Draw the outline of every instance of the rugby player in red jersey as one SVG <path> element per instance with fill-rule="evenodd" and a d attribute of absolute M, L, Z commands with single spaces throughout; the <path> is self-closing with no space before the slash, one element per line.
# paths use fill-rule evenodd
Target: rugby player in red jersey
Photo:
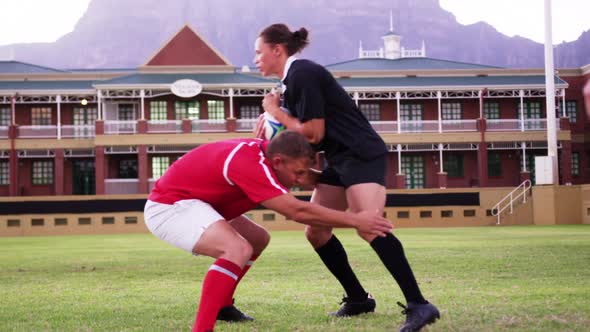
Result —
<path fill-rule="evenodd" d="M 253 320 L 233 306 L 233 294 L 237 285 L 254 261 L 266 247 L 270 239 L 269 232 L 242 214 L 260 205 L 277 212 L 295 221 L 308 225 L 355 228 L 359 231 L 380 236 L 390 233 L 391 224 L 375 212 L 350 213 L 331 209 L 297 199 L 287 188 L 304 184 L 309 177 L 315 154 L 304 136 L 294 131 L 284 131 L 269 142 L 258 139 L 235 139 L 206 144 L 194 149 L 176 161 L 155 184 L 146 204 L 144 212 L 146 225 L 153 234 L 165 241 L 190 253 L 212 257 L 217 259 L 209 269 L 203 282 L 200 304 L 193 329 L 200 332 L 213 330 L 216 320 L 238 321 Z"/>

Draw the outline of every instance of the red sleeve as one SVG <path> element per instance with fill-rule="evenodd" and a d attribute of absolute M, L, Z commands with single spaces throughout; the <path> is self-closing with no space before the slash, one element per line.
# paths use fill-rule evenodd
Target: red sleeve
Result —
<path fill-rule="evenodd" d="M 253 202 L 257 204 L 266 200 L 285 194 L 289 193 L 289 190 L 282 185 L 277 179 L 271 168 L 268 164 L 264 155 L 257 146 L 252 146 L 244 145 L 237 151 L 228 163 L 226 172 L 223 173 L 227 175 L 226 179 L 241 189 L 248 198 Z"/>

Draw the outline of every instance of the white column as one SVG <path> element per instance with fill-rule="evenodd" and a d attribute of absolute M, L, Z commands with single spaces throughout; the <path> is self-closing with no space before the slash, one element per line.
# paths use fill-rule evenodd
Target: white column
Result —
<path fill-rule="evenodd" d="M 438 132 L 441 133 L 442 133 L 442 120 L 441 101 L 442 95 L 441 91 L 437 91 L 438 109 Z"/>
<path fill-rule="evenodd" d="M 102 112 L 103 108 L 102 101 L 102 94 L 101 90 L 98 90 L 97 93 L 97 114 L 98 120 L 102 120 L 103 118 Z"/>
<path fill-rule="evenodd" d="M 522 167 L 522 171 L 525 172 L 527 171 L 526 164 L 526 144 L 525 142 L 521 142 L 522 156 L 522 161 L 523 165 Z"/>
<path fill-rule="evenodd" d="M 230 109 L 230 113 L 229 117 L 233 119 L 234 117 L 234 103 L 233 105 L 234 90 L 235 89 L 231 88 L 229 90 L 229 99 Z"/>
<path fill-rule="evenodd" d="M 545 53 L 545 74 L 546 96 L 547 131 L 548 149 L 548 156 L 551 158 L 553 171 L 553 179 L 552 183 L 556 185 L 559 184 L 559 173 L 557 157 L 557 140 L 556 127 L 555 104 L 555 86 L 553 53 L 552 36 L 552 17 L 551 0 L 545 0 L 544 12 L 545 14 Z"/>
<path fill-rule="evenodd" d="M 519 91 L 520 101 L 520 119 L 521 131 L 524 132 L 524 91 L 522 90 Z"/>
<path fill-rule="evenodd" d="M 566 96 L 565 98 L 566 90 L 564 89 L 562 89 L 562 117 L 566 117 L 567 116 L 566 111 Z M 571 122 L 571 119 L 570 120 Z"/>
<path fill-rule="evenodd" d="M 400 102 L 401 94 L 398 90 L 398 92 L 396 92 L 396 96 L 397 114 L 397 133 L 400 134 L 401 132 L 401 104 Z"/>
<path fill-rule="evenodd" d="M 397 144 L 398 160 L 398 174 L 402 174 L 401 165 L 402 167 L 401 157 L 401 153 L 402 147 L 401 149 L 401 144 Z"/>
<path fill-rule="evenodd" d="M 61 139 L 61 99 L 61 95 L 57 95 L 56 97 L 57 107 L 57 139 Z"/>
<path fill-rule="evenodd" d="M 483 91 L 481 90 L 478 91 L 479 105 L 479 118 L 482 119 L 483 119 Z"/>
<path fill-rule="evenodd" d="M 443 144 L 441 143 L 439 143 L 439 153 L 440 173 L 442 173 L 444 172 L 443 165 Z"/>
<path fill-rule="evenodd" d="M 145 119 L 145 90 L 143 89 L 141 89 L 140 92 L 141 106 L 140 104 L 141 112 L 140 119 L 143 120 Z"/>
<path fill-rule="evenodd" d="M 14 125 L 16 124 L 16 118 L 15 120 L 16 113 L 15 107 L 16 109 L 16 96 L 14 95 L 12 96 L 11 97 L 11 124 Z"/>
<path fill-rule="evenodd" d="M 357 91 L 355 91 L 353 95 L 353 96 L 355 103 L 357 106 L 358 108 L 359 102 L 359 92 Z"/>

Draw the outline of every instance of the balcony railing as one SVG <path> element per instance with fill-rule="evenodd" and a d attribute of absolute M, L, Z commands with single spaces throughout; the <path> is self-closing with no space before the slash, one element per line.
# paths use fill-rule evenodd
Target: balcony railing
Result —
<path fill-rule="evenodd" d="M 133 134 L 137 133 L 137 120 L 109 120 L 104 122 L 104 134 Z"/>
<path fill-rule="evenodd" d="M 147 133 L 182 133 L 182 120 L 148 120 L 147 123 Z"/>
<path fill-rule="evenodd" d="M 226 120 L 219 120 L 215 119 L 215 120 L 210 119 L 208 120 L 192 120 L 192 132 L 227 132 Z"/>
<path fill-rule="evenodd" d="M 0 126 L 0 139 L 7 139 L 9 136 L 9 126 Z"/>
<path fill-rule="evenodd" d="M 110 194 L 114 195 L 119 194 L 137 194 L 139 190 L 138 189 L 139 179 L 105 179 L 105 194 Z"/>
<path fill-rule="evenodd" d="M 236 122 L 236 131 L 239 132 L 253 132 L 254 129 L 258 120 L 259 119 L 237 119 Z"/>
<path fill-rule="evenodd" d="M 543 131 L 547 129 L 547 119 L 525 119 L 521 121 L 520 119 L 490 119 L 486 121 L 486 129 L 489 131 Z M 560 121 L 556 119 L 556 129 L 559 130 L 560 128 Z"/>
<path fill-rule="evenodd" d="M 375 130 L 376 131 L 380 133 L 397 133 L 398 129 L 397 125 L 397 121 L 370 121 L 370 123 Z"/>
<path fill-rule="evenodd" d="M 33 125 L 31 126 L 18 126 L 17 137 L 20 138 L 57 138 L 57 125 Z"/>
<path fill-rule="evenodd" d="M 439 132 L 438 124 L 438 120 L 414 120 L 410 121 L 401 121 L 401 133 L 418 133 L 435 132 Z"/>
<path fill-rule="evenodd" d="M 90 138 L 95 137 L 95 125 L 61 125 L 61 138 Z"/>
<path fill-rule="evenodd" d="M 477 120 L 473 119 L 469 119 L 465 120 L 442 120 L 442 132 L 464 132 L 477 131 Z"/>

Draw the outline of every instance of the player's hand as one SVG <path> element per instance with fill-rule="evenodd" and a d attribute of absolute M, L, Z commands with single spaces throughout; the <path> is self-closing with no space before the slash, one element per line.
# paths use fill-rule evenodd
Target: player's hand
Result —
<path fill-rule="evenodd" d="M 264 116 L 262 113 L 258 118 L 254 130 L 254 134 L 256 138 L 264 138 Z"/>
<path fill-rule="evenodd" d="M 356 214 L 359 220 L 355 228 L 360 232 L 374 235 L 384 237 L 392 231 L 393 225 L 386 219 L 382 217 L 376 213 L 367 211 L 363 211 Z"/>
<path fill-rule="evenodd" d="M 274 117 L 277 118 L 279 113 L 281 112 L 280 107 L 280 94 L 273 89 L 270 93 L 266 94 L 262 102 L 262 106 L 264 110 L 265 111 L 269 113 Z"/>

